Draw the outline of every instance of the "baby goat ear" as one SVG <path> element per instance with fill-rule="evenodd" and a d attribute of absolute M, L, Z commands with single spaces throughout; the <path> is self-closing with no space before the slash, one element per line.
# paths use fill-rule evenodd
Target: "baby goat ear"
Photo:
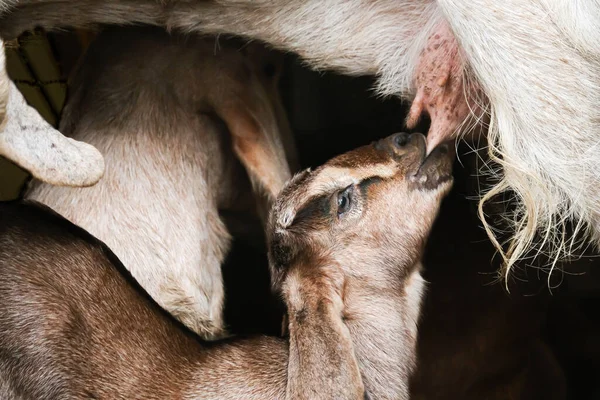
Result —
<path fill-rule="evenodd" d="M 225 122 L 232 137 L 233 150 L 246 169 L 252 182 L 255 191 L 260 191 L 267 195 L 270 201 L 274 200 L 291 176 L 290 170 L 286 160 L 285 152 L 281 143 L 278 132 L 274 132 L 270 134 L 265 130 L 269 128 L 266 124 L 261 124 L 261 119 L 258 114 L 249 108 L 250 106 L 242 101 L 228 104 L 219 111 L 221 117 Z"/>

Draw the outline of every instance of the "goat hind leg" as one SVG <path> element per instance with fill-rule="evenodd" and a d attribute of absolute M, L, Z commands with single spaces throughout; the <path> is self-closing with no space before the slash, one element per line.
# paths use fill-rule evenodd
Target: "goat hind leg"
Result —
<path fill-rule="evenodd" d="M 104 173 L 104 161 L 102 156 L 96 148 L 88 144 L 67 138 L 43 119 L 36 110 L 29 106 L 18 89 L 10 80 L 6 71 L 4 47 L 0 39 L 1 48 L 0 60 L 0 154 L 31 173 L 34 177 L 44 182 L 56 185 L 81 187 L 96 184 Z"/>

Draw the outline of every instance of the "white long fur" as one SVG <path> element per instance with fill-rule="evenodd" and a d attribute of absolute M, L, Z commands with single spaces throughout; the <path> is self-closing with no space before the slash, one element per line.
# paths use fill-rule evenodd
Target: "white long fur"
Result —
<path fill-rule="evenodd" d="M 295 1 L 273 0 L 166 1 L 134 0 L 119 2 L 89 0 L 72 2 L 26 0 L 18 2 L 21 7 L 0 24 L 0 32 L 13 33 L 36 24 L 52 27 L 68 24 L 86 26 L 94 22 L 140 21 L 193 31 L 239 34 L 264 40 L 284 49 L 297 52 L 315 68 L 331 68 L 351 75 L 374 74 L 379 76 L 378 91 L 383 95 L 396 94 L 409 98 L 414 94 L 413 79 L 420 51 L 433 27 L 445 17 L 459 39 L 466 60 L 490 101 L 490 153 L 502 164 L 503 172 L 494 172 L 499 182 L 482 200 L 506 190 L 514 190 L 521 205 L 512 217 L 515 232 L 506 256 L 508 267 L 522 257 L 531 246 L 536 232 L 541 232 L 556 257 L 569 251 L 564 234 L 564 223 L 572 218 L 580 219 L 580 227 L 589 226 L 597 244 L 600 239 L 600 205 L 598 187 L 600 160 L 597 144 L 600 139 L 599 114 L 600 86 L 600 3 L 596 0 L 533 0 L 529 1 L 461 0 L 382 0 L 378 1 L 312 0 Z"/>
<path fill-rule="evenodd" d="M 490 154 L 504 167 L 502 179 L 483 200 L 506 188 L 516 192 L 520 204 L 512 217 L 516 232 L 507 254 L 507 262 L 509 266 L 520 258 L 533 242 L 539 230 L 555 255 L 569 253 L 570 247 L 563 235 L 568 220 L 576 219 L 589 224 L 597 236 L 600 220 L 600 108 L 600 61 L 599 57 L 600 29 L 598 3 L 579 1 L 541 0 L 524 2 L 517 0 L 498 2 L 490 0 L 473 0 L 467 5 L 463 0 L 438 0 L 460 43 L 471 68 L 490 101 L 491 122 L 489 133 Z M 476 15 L 473 10 L 487 10 Z"/>

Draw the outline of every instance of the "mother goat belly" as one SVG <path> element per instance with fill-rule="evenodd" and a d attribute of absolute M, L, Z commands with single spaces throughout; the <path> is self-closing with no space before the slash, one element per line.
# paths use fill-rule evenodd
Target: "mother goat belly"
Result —
<path fill-rule="evenodd" d="M 429 149 L 442 141 L 454 139 L 489 118 L 488 147 L 502 168 L 492 172 L 499 181 L 491 193 L 511 190 L 519 201 L 514 217 L 523 223 L 515 226 L 511 251 L 505 256 L 509 266 L 530 248 L 537 232 L 543 231 L 550 240 L 557 239 L 554 254 L 559 255 L 567 250 L 560 241 L 563 221 L 575 218 L 587 223 L 597 238 L 600 224 L 600 157 L 595 149 L 600 136 L 597 107 L 600 102 L 600 9 L 597 2 L 581 0 L 506 0 L 382 0 L 377 2 L 308 0 L 303 2 L 238 0 L 173 2 L 165 6 L 146 0 L 120 2 L 87 0 L 73 4 L 23 0 L 0 20 L 0 32 L 8 36 L 37 25 L 52 28 L 67 25 L 85 27 L 100 23 L 143 22 L 214 34 L 227 33 L 263 40 L 279 48 L 298 53 L 308 64 L 320 69 L 331 69 L 354 75 L 378 75 L 378 93 L 415 99 L 408 121 L 411 127 L 424 112 L 432 118 Z"/>

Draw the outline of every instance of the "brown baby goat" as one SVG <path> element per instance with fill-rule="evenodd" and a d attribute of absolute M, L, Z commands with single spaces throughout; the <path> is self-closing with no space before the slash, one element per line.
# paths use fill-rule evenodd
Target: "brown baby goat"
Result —
<path fill-rule="evenodd" d="M 101 398 L 107 399 L 264 399 L 268 398 L 361 399 L 365 394 L 378 399 L 408 399 L 408 377 L 414 367 L 417 322 L 424 284 L 420 274 L 422 252 L 442 199 L 450 190 L 452 155 L 445 145 L 427 155 L 424 135 L 400 133 L 335 158 L 318 169 L 297 174 L 280 194 L 271 212 L 267 232 L 273 287 L 282 294 L 288 308 L 289 340 L 265 337 L 233 338 L 211 343 L 202 342 L 163 311 L 140 289 L 110 250 L 91 235 L 35 203 L 0 203 L 0 398 L 5 399 Z"/>

